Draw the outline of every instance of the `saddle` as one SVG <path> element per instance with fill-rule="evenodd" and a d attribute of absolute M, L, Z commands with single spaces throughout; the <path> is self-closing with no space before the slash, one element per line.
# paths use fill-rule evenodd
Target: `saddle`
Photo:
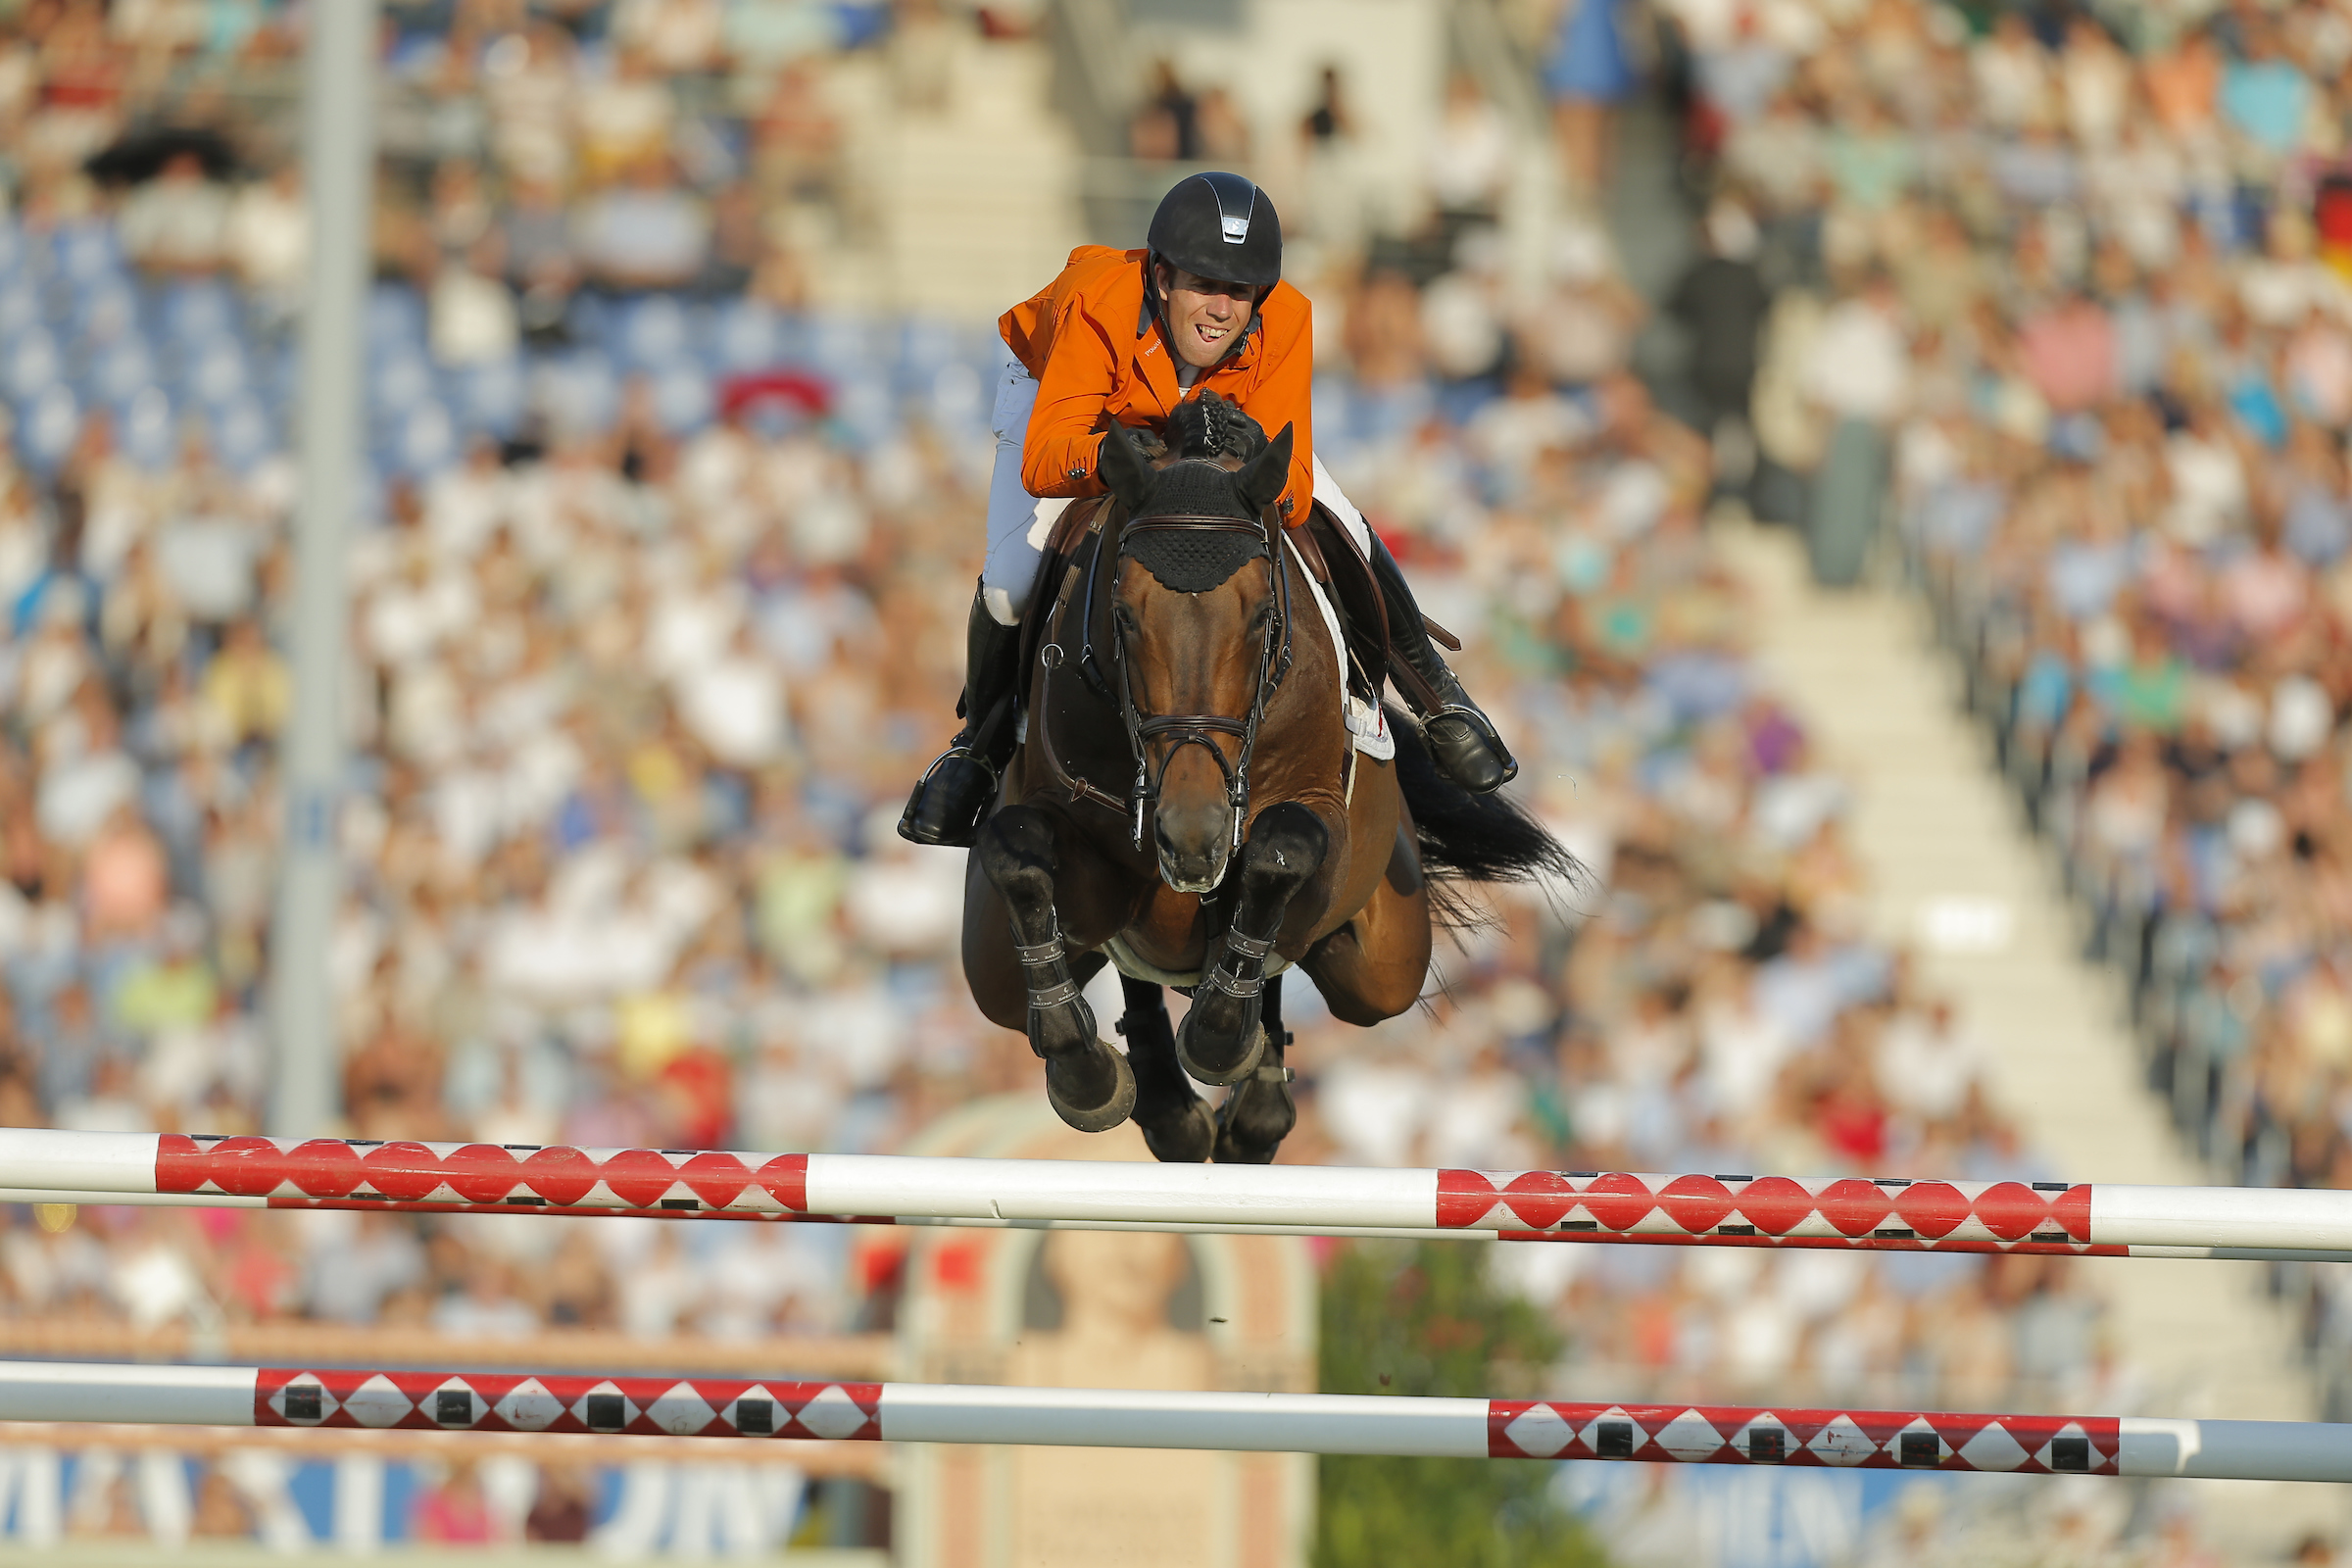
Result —
<path fill-rule="evenodd" d="M 1050 532 L 1024 614 L 1021 630 L 1021 669 L 1032 672 L 1054 616 L 1061 586 L 1082 557 L 1090 561 L 1111 499 L 1108 495 L 1075 500 L 1061 514 Z M 1019 689 L 1024 706 L 1029 698 L 1029 683 L 1025 674 Z"/>

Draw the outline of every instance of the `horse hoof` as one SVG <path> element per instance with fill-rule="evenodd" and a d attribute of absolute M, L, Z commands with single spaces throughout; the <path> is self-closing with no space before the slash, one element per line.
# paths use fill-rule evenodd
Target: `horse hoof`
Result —
<path fill-rule="evenodd" d="M 1051 1105 L 1065 1123 L 1078 1131 L 1092 1133 L 1109 1130 L 1127 1120 L 1133 1111 L 1137 1093 L 1134 1075 L 1124 1055 L 1099 1040 L 1088 1050 L 1047 1059 L 1046 1070 L 1048 1095 Z"/>
<path fill-rule="evenodd" d="M 1214 1162 L 1223 1165 L 1245 1163 L 1264 1165 L 1273 1163 L 1279 1152 L 1279 1143 L 1262 1145 L 1248 1144 L 1233 1136 L 1228 1129 L 1218 1132 L 1214 1150 Z"/>
<path fill-rule="evenodd" d="M 1286 1078 L 1263 1083 L 1256 1077 L 1244 1081 L 1228 1098 L 1215 1118 L 1214 1160 L 1221 1164 L 1245 1163 L 1272 1164 L 1284 1139 L 1296 1124 L 1298 1110 Z M 1261 1113 L 1251 1119 L 1277 1124 L 1255 1126 L 1245 1131 L 1240 1124 L 1244 1116 L 1254 1110 Z M 1261 1097 L 1274 1102 L 1270 1105 L 1257 1104 Z"/>
<path fill-rule="evenodd" d="M 1194 1096 L 1179 1110 L 1150 1118 L 1138 1113 L 1136 1120 L 1150 1152 L 1159 1162 L 1184 1163 L 1207 1163 L 1219 1137 L 1216 1123 L 1204 1102 Z"/>
<path fill-rule="evenodd" d="M 1197 1051 L 1196 1010 L 1187 1014 L 1176 1035 L 1176 1052 L 1179 1062 L 1190 1077 L 1201 1083 L 1213 1085 L 1229 1085 L 1243 1080 L 1255 1070 L 1262 1058 L 1266 1044 L 1264 1029 L 1252 1018 L 1246 1035 L 1240 1036 L 1235 1054 L 1230 1061 Z"/>

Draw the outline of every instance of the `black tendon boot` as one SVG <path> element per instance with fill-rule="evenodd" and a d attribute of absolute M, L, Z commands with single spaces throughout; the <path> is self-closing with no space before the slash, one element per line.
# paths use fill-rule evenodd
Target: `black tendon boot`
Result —
<path fill-rule="evenodd" d="M 1398 691 L 1421 720 L 1423 734 L 1435 763 L 1448 778 L 1472 794 L 1490 794 L 1516 776 L 1518 765 L 1490 719 L 1473 702 L 1433 644 L 1404 576 L 1377 533 L 1370 533 L 1370 562 L 1386 607 L 1392 665 Z"/>
<path fill-rule="evenodd" d="M 991 614 L 977 592 L 968 612 L 966 685 L 958 712 L 966 721 L 949 749 L 923 774 L 911 794 L 897 828 L 901 836 L 918 845 L 970 847 L 998 792 L 1004 770 L 1014 751 L 1020 628 L 1001 625 Z"/>
<path fill-rule="evenodd" d="M 1295 1126 L 1298 1113 L 1291 1087 L 1296 1074 L 1283 1063 L 1286 1050 L 1293 1038 L 1281 1023 L 1281 974 L 1266 979 L 1260 1015 L 1266 1041 L 1263 1054 L 1251 1072 L 1233 1085 L 1215 1119 L 1214 1159 L 1220 1164 L 1272 1163 L 1283 1140 Z"/>
<path fill-rule="evenodd" d="M 1121 975 L 1125 1013 L 1115 1026 L 1127 1043 L 1127 1056 L 1138 1089 L 1132 1116 L 1153 1156 L 1163 1162 L 1206 1162 L 1216 1140 L 1216 1123 L 1177 1061 L 1171 1023 L 1160 985 Z"/>

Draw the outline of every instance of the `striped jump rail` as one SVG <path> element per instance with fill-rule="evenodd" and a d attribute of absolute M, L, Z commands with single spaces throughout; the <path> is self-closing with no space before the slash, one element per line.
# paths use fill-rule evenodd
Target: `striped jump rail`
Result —
<path fill-rule="evenodd" d="M 0 1362 L 0 1421 L 536 1434 L 582 1433 L 646 1437 L 981 1444 L 1647 1462 L 2108 1476 L 2352 1482 L 2352 1426 L 2298 1423 L 1430 1397 L 981 1387 L 951 1385 L 508 1373 Z"/>
<path fill-rule="evenodd" d="M 2352 1193 L 2333 1191 L 1702 1174 L 1200 1165 L 551 1147 L 0 1130 L 0 1201 L 556 1214 L 888 1224 L 1182 1231 L 2125 1256 L 2333 1260 L 2352 1258 Z"/>

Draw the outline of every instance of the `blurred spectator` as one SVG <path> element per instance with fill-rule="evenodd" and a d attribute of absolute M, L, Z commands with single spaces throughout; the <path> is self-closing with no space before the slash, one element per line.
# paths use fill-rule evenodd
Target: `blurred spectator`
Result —
<path fill-rule="evenodd" d="M 222 247 L 226 261 L 259 299 L 288 310 L 303 284 L 308 262 L 309 224 L 298 167 L 288 162 L 265 181 L 250 183 L 238 189 L 226 214 Z"/>
<path fill-rule="evenodd" d="M 118 223 L 124 252 L 143 269 L 156 273 L 207 273 L 219 268 L 225 255 L 231 210 L 229 193 L 209 176 L 203 158 L 195 151 L 181 150 L 171 153 L 154 178 L 141 183 L 122 204 Z"/>
<path fill-rule="evenodd" d="M 890 79 L 897 104 L 906 109 L 936 112 L 945 107 L 953 90 L 956 54 L 956 35 L 938 0 L 894 0 L 888 49 Z"/>
<path fill-rule="evenodd" d="M 1765 33 L 1758 6 L 1742 5 L 1736 8 L 1731 35 L 1721 40 L 1693 39 L 1695 80 L 1711 112 L 1738 127 L 1759 119 L 1785 84 L 1796 65 L 1789 52 Z M 1719 141 L 1723 131 L 1714 131 L 1711 138 Z"/>
<path fill-rule="evenodd" d="M 1497 214 L 1513 170 L 1514 145 L 1507 122 L 1467 73 L 1455 72 L 1449 78 L 1442 116 L 1428 153 L 1426 183 L 1439 213 L 1449 219 L 1492 219 Z"/>
<path fill-rule="evenodd" d="M 582 178 L 592 185 L 622 178 L 649 162 L 664 159 L 670 151 L 676 109 L 670 84 L 648 55 L 623 46 L 610 74 L 588 84 L 578 95 L 577 117 Z"/>
<path fill-rule="evenodd" d="M 416 1502 L 413 1533 L 417 1541 L 434 1544 L 484 1545 L 495 1540 L 490 1515 L 474 1466 L 469 1460 L 456 1463 L 439 1485 L 425 1492 Z"/>
<path fill-rule="evenodd" d="M 591 1518 L 591 1502 L 587 1481 L 575 1470 L 551 1468 L 540 1471 L 538 1489 L 525 1523 L 525 1539 L 533 1543 L 576 1544 L 587 1540 Z"/>
<path fill-rule="evenodd" d="M 562 203 L 560 187 L 548 179 L 518 178 L 501 218 L 500 241 L 509 281 L 520 296 L 520 321 L 526 330 L 545 332 L 559 326 L 566 302 L 581 278 L 581 255 L 574 247 L 571 220 Z"/>
<path fill-rule="evenodd" d="M 1182 85 L 1172 62 L 1163 58 L 1154 64 L 1152 84 L 1136 112 L 1129 130 L 1130 155 L 1148 161 L 1199 162 L 1202 155 L 1198 99 Z"/>
<path fill-rule="evenodd" d="M 1252 137 L 1250 123 L 1230 90 L 1220 84 L 1211 84 L 1199 93 L 1194 118 L 1199 144 L 1199 156 L 1202 161 L 1230 169 L 1249 164 L 1252 151 Z"/>
<path fill-rule="evenodd" d="M 1621 0 L 1569 0 L 1558 9 L 1558 22 L 1543 68 L 1544 83 L 1551 96 L 1564 168 L 1575 190 L 1589 192 L 1600 190 L 1614 156 L 1613 130 L 1616 106 L 1631 96 L 1640 82 L 1625 33 L 1638 23 L 1639 14 Z"/>
<path fill-rule="evenodd" d="M 1464 228 L 1454 248 L 1455 268 L 1432 281 L 1421 295 L 1421 326 L 1433 368 L 1444 377 L 1458 381 L 1487 376 L 1500 368 L 1507 347 L 1510 313 L 1505 285 L 1501 236 L 1490 227 Z"/>
<path fill-rule="evenodd" d="M 708 256 L 710 225 L 707 209 L 678 183 L 662 159 L 651 157 L 638 161 L 625 183 L 613 186 L 589 199 L 581 209 L 577 228 L 578 253 L 587 274 L 609 287 L 630 290 L 684 286 L 700 274 Z"/>
<path fill-rule="evenodd" d="M 841 126 L 824 94 L 822 78 L 805 62 L 791 65 L 779 72 L 754 130 L 753 176 L 760 189 L 774 201 L 804 204 L 835 200 L 835 171 L 841 150 Z"/>
<path fill-rule="evenodd" d="M 1550 286 L 1530 309 L 1521 324 L 1528 354 L 1550 380 L 1575 386 L 1592 383 L 1628 364 L 1636 332 L 1648 313 L 1645 303 L 1619 273 L 1612 241 L 1605 230 L 1590 220 L 1571 220 L 1559 229 L 1550 258 Z"/>
<path fill-rule="evenodd" d="M 622 50 L 642 56 L 656 73 L 667 76 L 696 74 L 717 69 L 724 57 L 726 16 L 721 0 L 619 0 L 612 8 L 607 34 Z"/>
<path fill-rule="evenodd" d="M 1705 408 L 1706 426 L 1715 441 L 1718 470 L 1742 482 L 1754 463 L 1748 427 L 1759 342 L 1770 301 L 1754 258 L 1760 245 L 1754 220 L 1739 203 L 1722 197 L 1705 214 L 1706 254 L 1683 276 L 1669 299 L 1668 309 L 1691 336 L 1690 379 Z"/>
<path fill-rule="evenodd" d="M 512 360 L 520 342 L 520 320 L 514 294 L 500 278 L 468 265 L 452 263 L 443 265 L 428 296 L 429 342 L 434 359 L 452 367 Z"/>
<path fill-rule="evenodd" d="M 2294 151 L 2301 141 L 2309 109 L 2309 83 L 2300 71 L 2280 53 L 2272 23 L 2264 17 L 2243 29 L 2243 56 L 2231 62 L 2223 73 L 2219 101 L 2225 119 L 2259 150 L 2277 159 Z"/>

